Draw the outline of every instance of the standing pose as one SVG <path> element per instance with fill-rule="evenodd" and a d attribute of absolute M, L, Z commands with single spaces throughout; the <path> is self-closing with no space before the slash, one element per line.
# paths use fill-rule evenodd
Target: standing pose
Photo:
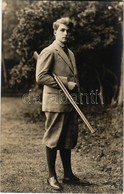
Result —
<path fill-rule="evenodd" d="M 74 55 L 71 50 L 67 48 L 67 42 L 70 36 L 71 31 L 73 27 L 72 21 L 67 17 L 59 19 L 53 23 L 54 34 L 55 36 L 55 41 L 50 45 L 44 49 L 42 51 L 39 56 L 37 61 L 36 74 L 36 79 L 37 83 L 44 86 L 43 93 L 42 109 L 45 113 L 46 118 L 45 127 L 45 133 L 43 137 L 43 142 L 46 146 L 46 151 L 47 161 L 49 176 L 47 180 L 49 185 L 53 188 L 57 190 L 63 189 L 62 188 L 57 178 L 55 163 L 56 161 L 57 150 L 59 149 L 64 171 L 63 183 L 67 184 L 76 183 L 80 182 L 79 178 L 74 175 L 71 164 L 71 149 L 74 148 L 77 142 L 78 132 L 78 121 L 76 112 L 54 79 L 52 72 L 59 76 L 61 80 L 70 93 L 71 94 L 78 93 L 79 87 L 78 77 L 77 72 Z"/>

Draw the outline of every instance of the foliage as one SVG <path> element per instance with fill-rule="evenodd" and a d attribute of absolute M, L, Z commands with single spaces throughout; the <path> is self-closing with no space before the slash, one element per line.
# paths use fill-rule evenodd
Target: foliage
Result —
<path fill-rule="evenodd" d="M 83 66 L 81 61 L 83 54 L 83 52 L 88 51 L 96 50 L 105 49 L 115 44 L 118 38 L 119 28 L 122 18 L 122 2 L 115 2 L 83 1 L 37 1 L 26 7 L 18 12 L 17 16 L 18 20 L 18 24 L 14 30 L 10 40 L 12 47 L 16 49 L 16 51 L 20 58 L 20 65 L 15 68 L 17 69 L 16 76 L 13 76 L 13 69 L 11 72 L 11 85 L 15 86 L 16 83 L 18 87 L 23 87 L 24 81 L 26 85 L 29 78 L 28 79 L 29 72 L 32 76 L 35 72 L 35 62 L 32 58 L 33 53 L 35 50 L 39 52 L 46 46 L 50 44 L 54 38 L 53 36 L 52 23 L 57 19 L 64 16 L 68 16 L 72 18 L 74 24 L 74 28 L 69 45 L 74 52 L 78 62 L 78 66 Z M 28 67 L 25 70 L 25 81 L 24 76 L 20 76 L 20 72 L 19 67 L 23 72 L 23 66 Z M 30 83 L 31 85 L 34 81 L 34 76 L 33 75 Z M 99 71 L 98 73 L 100 78 Z"/>
<path fill-rule="evenodd" d="M 2 44 L 4 52 L 4 56 L 6 60 L 7 59 L 18 58 L 18 56 L 15 52 L 16 49 L 12 49 L 9 44 L 9 39 L 11 35 L 13 30 L 18 23 L 18 20 L 16 16 L 16 12 L 20 10 L 20 9 L 26 7 L 24 6 L 28 6 L 28 0 L 26 1 L 21 2 L 20 0 L 12 1 L 14 0 L 2 0 Z"/>
<path fill-rule="evenodd" d="M 122 16 L 122 8 L 118 2 L 99 2 L 95 1 L 91 2 L 72 1 L 74 2 L 68 1 L 69 2 L 62 1 L 58 2 L 54 1 L 40 1 L 33 4 L 20 11 L 17 16 L 19 21 L 18 25 L 15 29 L 11 39 L 12 45 L 15 47 L 18 54 L 28 59 L 30 58 L 32 53 L 29 51 L 35 51 L 33 49 L 40 50 L 47 44 L 51 41 L 51 37 L 53 36 L 52 31 L 52 23 L 57 19 L 63 16 L 70 16 L 73 20 L 75 26 L 71 42 L 73 50 L 78 50 L 74 48 L 76 44 L 79 49 L 93 49 L 97 47 L 105 47 L 114 43 L 114 42 L 117 37 L 117 30 L 116 26 L 119 24 L 119 20 Z"/>

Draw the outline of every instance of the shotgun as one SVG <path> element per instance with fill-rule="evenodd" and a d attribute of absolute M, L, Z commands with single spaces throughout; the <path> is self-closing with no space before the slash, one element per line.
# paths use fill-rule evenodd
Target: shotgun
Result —
<path fill-rule="evenodd" d="M 60 76 L 56 76 L 54 72 L 53 74 L 52 74 L 54 78 L 64 93 L 68 99 L 75 109 L 80 116 L 81 118 L 84 122 L 88 128 L 91 132 L 92 133 L 96 132 L 95 131 L 90 124 L 80 109 L 76 103 L 73 99 L 71 95 L 70 95 L 68 91 L 59 77 Z M 38 53 L 35 51 L 33 55 L 33 57 L 36 61 L 38 58 Z"/>

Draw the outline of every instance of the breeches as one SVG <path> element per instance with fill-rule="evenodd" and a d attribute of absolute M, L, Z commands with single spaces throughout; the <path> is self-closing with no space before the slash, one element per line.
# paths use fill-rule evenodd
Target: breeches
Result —
<path fill-rule="evenodd" d="M 74 148 L 77 142 L 78 134 L 78 117 L 76 112 L 74 109 L 70 112 L 49 112 L 45 112 L 46 117 L 45 128 L 45 133 L 43 137 L 43 145 L 44 143 L 47 147 L 60 149 L 64 148 L 65 149 L 70 149 Z"/>

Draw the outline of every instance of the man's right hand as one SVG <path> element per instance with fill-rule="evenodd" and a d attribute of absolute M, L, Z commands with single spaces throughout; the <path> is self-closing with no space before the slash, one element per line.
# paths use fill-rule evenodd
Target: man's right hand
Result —
<path fill-rule="evenodd" d="M 71 90 L 71 91 L 76 89 L 77 88 L 77 84 L 74 82 L 68 82 L 68 89 Z"/>

